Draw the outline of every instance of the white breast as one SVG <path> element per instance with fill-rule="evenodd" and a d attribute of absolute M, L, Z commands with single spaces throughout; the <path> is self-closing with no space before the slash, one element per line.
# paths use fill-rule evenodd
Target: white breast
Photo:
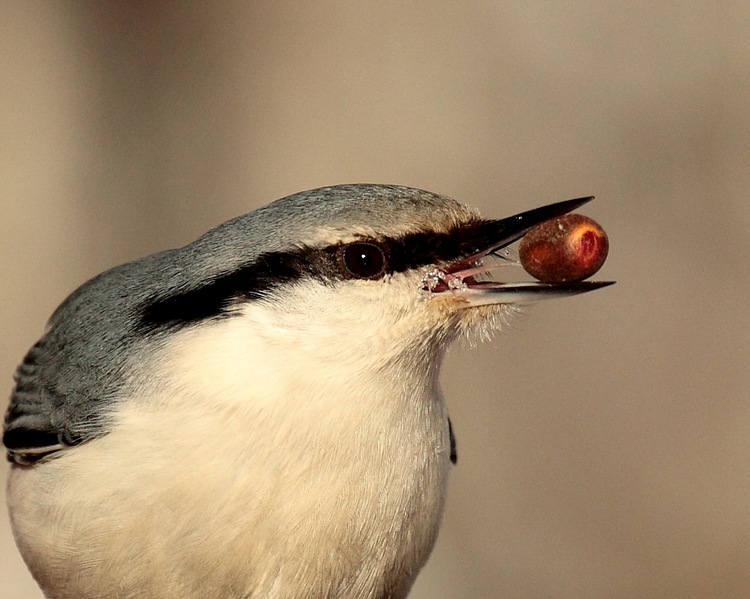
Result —
<path fill-rule="evenodd" d="M 14 529 L 24 556 L 41 586 L 60 599 L 97 597 L 266 598 L 403 598 L 434 544 L 443 504 L 449 460 L 448 418 L 437 388 L 435 356 L 388 357 L 376 368 L 362 366 L 367 361 L 320 345 L 320 337 L 309 347 L 300 347 L 300 337 L 265 336 L 263 322 L 240 318 L 182 333 L 166 346 L 147 377 L 130 389 L 130 398 L 117 407 L 113 432 L 29 469 L 17 468 L 11 473 L 9 495 Z"/>

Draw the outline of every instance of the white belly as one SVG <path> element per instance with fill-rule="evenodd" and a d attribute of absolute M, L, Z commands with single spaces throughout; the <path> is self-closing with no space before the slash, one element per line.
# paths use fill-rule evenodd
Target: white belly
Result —
<path fill-rule="evenodd" d="M 118 414 L 116 429 L 106 436 L 65 452 L 59 457 L 29 468 L 14 468 L 9 481 L 9 499 L 14 530 L 23 556 L 48 596 L 63 599 L 159 597 L 202 598 L 404 598 L 434 544 L 443 504 L 449 460 L 447 421 L 442 401 L 436 396 L 410 398 L 412 410 L 365 398 L 347 397 L 351 408 L 332 412 L 319 402 L 290 411 L 266 410 L 218 409 L 210 413 L 188 402 L 131 402 Z"/>

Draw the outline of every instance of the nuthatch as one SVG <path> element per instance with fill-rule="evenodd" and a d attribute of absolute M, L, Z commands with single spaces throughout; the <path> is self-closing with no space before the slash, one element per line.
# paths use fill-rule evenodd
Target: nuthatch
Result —
<path fill-rule="evenodd" d="M 183 248 L 166 251 L 111 269 L 78 288 L 54 313 L 42 338 L 30 350 L 17 370 L 3 438 L 11 462 L 8 495 L 13 531 L 24 560 L 47 596 L 56 599 L 132 598 L 231 599 L 401 599 L 407 595 L 436 540 L 455 443 L 437 378 L 445 347 L 460 334 L 496 329 L 515 304 L 585 292 L 609 284 L 601 281 L 570 284 L 504 283 L 490 277 L 504 261 L 495 254 L 541 221 L 575 210 L 589 198 L 558 203 L 499 220 L 486 220 L 456 201 L 417 189 L 382 185 L 342 185 L 295 194 L 217 227 Z"/>

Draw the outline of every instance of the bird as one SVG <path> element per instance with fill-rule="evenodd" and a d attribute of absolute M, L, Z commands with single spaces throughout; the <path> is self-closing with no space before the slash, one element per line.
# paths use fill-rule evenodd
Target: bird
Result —
<path fill-rule="evenodd" d="M 191 243 L 111 268 L 77 288 L 53 313 L 42 336 L 20 363 L 4 424 L 3 442 L 11 465 L 7 492 L 11 525 L 20 554 L 45 595 L 52 599 L 144 598 L 221 599 L 404 599 L 435 544 L 445 501 L 447 476 L 456 460 L 456 443 L 438 378 L 445 350 L 456 338 L 483 336 L 500 329 L 518 305 L 600 289 L 611 282 L 546 283 L 502 280 L 514 262 L 502 252 L 538 223 L 574 210 L 592 198 L 567 200 L 500 219 L 488 219 L 456 200 L 423 190 L 396 185 L 342 184 L 296 193 L 217 226 Z"/>

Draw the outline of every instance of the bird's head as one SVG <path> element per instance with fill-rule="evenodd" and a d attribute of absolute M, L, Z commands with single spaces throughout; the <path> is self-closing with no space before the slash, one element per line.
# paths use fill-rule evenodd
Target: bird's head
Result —
<path fill-rule="evenodd" d="M 596 289 L 608 283 L 587 282 L 559 285 L 513 282 L 518 276 L 517 262 L 499 257 L 499 252 L 538 223 L 573 210 L 589 199 L 570 200 L 497 220 L 482 219 L 477 212 L 449 198 L 406 187 L 379 185 L 342 185 L 295 194 L 226 223 L 167 257 L 178 267 L 169 292 L 152 293 L 142 305 L 139 324 L 147 334 L 185 329 L 199 333 L 211 324 L 224 330 L 221 353 L 200 350 L 200 355 L 225 355 L 228 348 L 252 346 L 254 351 L 293 357 L 309 370 L 311 364 L 334 363 L 339 370 L 348 364 L 358 370 L 375 369 L 395 361 L 419 362 L 427 367 L 439 363 L 444 347 L 461 332 L 494 329 L 516 305 L 550 297 L 560 297 Z"/>

